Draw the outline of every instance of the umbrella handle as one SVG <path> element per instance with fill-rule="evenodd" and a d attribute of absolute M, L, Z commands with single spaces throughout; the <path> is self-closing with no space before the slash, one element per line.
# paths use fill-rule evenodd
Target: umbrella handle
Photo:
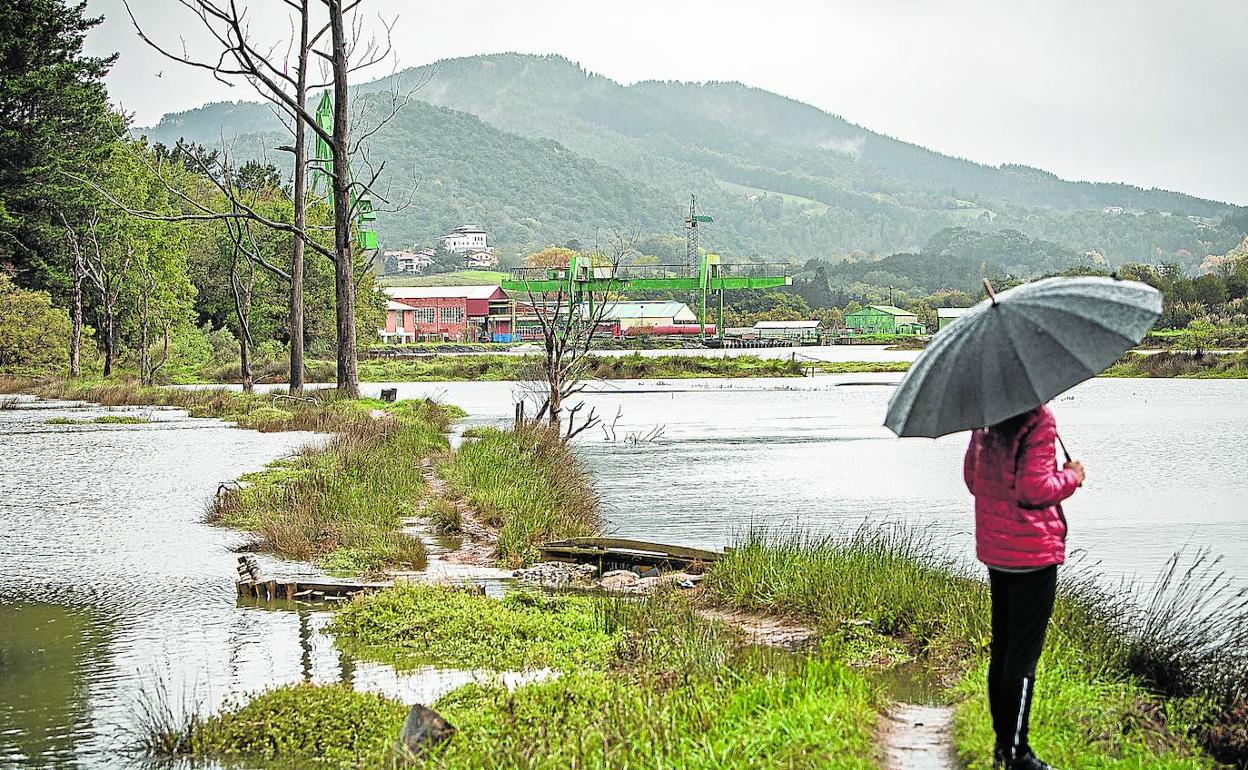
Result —
<path fill-rule="evenodd" d="M 1065 445 L 1064 442 L 1059 434 L 1055 434 L 1058 443 L 1064 455 L 1067 462 L 1072 462 L 1072 458 Z"/>
<path fill-rule="evenodd" d="M 989 298 L 991 299 L 993 305 L 997 305 L 997 296 L 989 279 L 985 277 L 982 279 L 983 285 Z"/>

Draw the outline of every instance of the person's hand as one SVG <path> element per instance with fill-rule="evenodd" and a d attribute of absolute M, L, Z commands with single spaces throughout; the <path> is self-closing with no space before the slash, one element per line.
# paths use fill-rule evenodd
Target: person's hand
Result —
<path fill-rule="evenodd" d="M 1066 470 L 1070 470 L 1074 471 L 1081 486 L 1084 482 L 1086 476 L 1084 467 L 1082 463 L 1078 461 L 1069 461 L 1064 464 L 1063 468 Z"/>

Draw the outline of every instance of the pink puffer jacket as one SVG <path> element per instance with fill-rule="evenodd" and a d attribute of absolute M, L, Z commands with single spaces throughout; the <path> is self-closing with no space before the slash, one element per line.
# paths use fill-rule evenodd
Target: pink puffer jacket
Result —
<path fill-rule="evenodd" d="M 1058 469 L 1055 454 L 1056 422 L 1048 407 L 1041 407 L 1017 419 L 1018 430 L 1009 432 L 991 428 L 974 431 L 965 458 L 964 475 L 967 486 L 975 498 L 977 557 L 986 565 L 1011 569 L 1040 568 L 1063 563 L 1065 559 L 1066 524 L 1060 503 L 1074 493 L 1080 483 L 1074 471 Z"/>

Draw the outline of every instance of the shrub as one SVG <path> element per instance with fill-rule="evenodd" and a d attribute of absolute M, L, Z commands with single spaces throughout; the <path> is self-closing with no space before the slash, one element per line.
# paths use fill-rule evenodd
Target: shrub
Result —
<path fill-rule="evenodd" d="M 27 374 L 40 374 L 65 370 L 68 365 L 71 322 L 66 311 L 56 308 L 47 292 L 29 291 L 17 287 L 6 273 L 0 272 L 0 372 Z"/>

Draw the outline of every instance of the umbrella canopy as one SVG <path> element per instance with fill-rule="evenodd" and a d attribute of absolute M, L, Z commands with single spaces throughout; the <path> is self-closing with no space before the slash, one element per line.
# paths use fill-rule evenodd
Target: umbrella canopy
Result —
<path fill-rule="evenodd" d="M 908 372 L 890 401 L 885 425 L 900 436 L 935 437 L 990 425 L 1040 406 L 1078 383 L 1095 376 L 1141 340 L 1161 314 L 1162 294 L 1143 283 L 1106 278 L 1049 278 L 1013 288 L 982 302 L 936 335 Z"/>

